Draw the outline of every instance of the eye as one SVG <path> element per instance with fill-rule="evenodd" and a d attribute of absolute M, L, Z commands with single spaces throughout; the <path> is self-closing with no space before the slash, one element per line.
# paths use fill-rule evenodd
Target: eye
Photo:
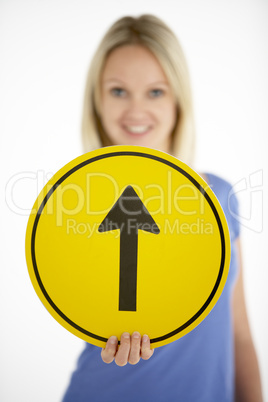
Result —
<path fill-rule="evenodd" d="M 163 96 L 164 92 L 162 89 L 152 89 L 154 90 L 150 90 L 149 95 L 151 98 L 155 98 Z"/>
<path fill-rule="evenodd" d="M 116 97 L 125 97 L 126 95 L 126 91 L 123 89 L 119 87 L 118 88 L 116 87 L 117 88 L 112 88 L 110 91 L 111 94 Z"/>

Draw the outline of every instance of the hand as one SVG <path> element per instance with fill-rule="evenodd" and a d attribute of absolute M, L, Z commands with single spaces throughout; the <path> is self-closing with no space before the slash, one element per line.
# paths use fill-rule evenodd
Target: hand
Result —
<path fill-rule="evenodd" d="M 147 335 L 143 335 L 141 340 L 141 335 L 137 332 L 133 332 L 132 336 L 126 332 L 122 334 L 120 341 L 120 345 L 118 348 L 118 341 L 116 336 L 111 336 L 107 341 L 105 349 L 102 349 L 101 356 L 103 361 L 108 364 L 115 360 L 115 363 L 119 366 L 124 366 L 128 363 L 133 364 L 131 365 L 137 364 L 140 360 L 140 358 L 147 360 L 153 355 L 155 349 L 150 349 L 150 340 Z"/>

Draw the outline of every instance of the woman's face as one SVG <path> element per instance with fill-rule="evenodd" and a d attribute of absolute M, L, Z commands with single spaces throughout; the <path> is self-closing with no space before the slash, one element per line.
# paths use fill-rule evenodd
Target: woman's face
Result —
<path fill-rule="evenodd" d="M 118 48 L 111 52 L 106 61 L 101 78 L 101 119 L 103 127 L 112 144 L 115 145 L 135 145 L 144 146 L 161 150 L 166 152 L 170 152 L 171 134 L 176 122 L 177 109 L 171 88 L 163 71 L 155 56 L 145 48 L 139 45 L 127 45 Z"/>

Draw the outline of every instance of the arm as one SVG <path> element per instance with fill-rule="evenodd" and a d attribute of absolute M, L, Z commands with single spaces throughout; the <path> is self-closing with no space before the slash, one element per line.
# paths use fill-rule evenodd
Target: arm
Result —
<path fill-rule="evenodd" d="M 234 332 L 235 350 L 236 380 L 235 384 L 236 392 L 236 402 L 263 402 L 260 375 L 257 358 L 250 330 L 246 309 L 243 285 L 240 242 L 239 239 L 235 242 L 238 249 L 238 255 L 240 262 L 240 268 L 239 277 L 235 287 L 233 302 L 234 324 Z"/>
<path fill-rule="evenodd" d="M 138 332 L 134 332 L 131 337 L 129 333 L 123 333 L 120 340 L 120 346 L 118 347 L 117 337 L 113 336 L 108 339 L 105 349 L 102 349 L 101 355 L 102 359 L 105 363 L 111 363 L 114 359 L 117 366 L 124 366 L 128 363 L 133 365 L 138 363 L 140 359 L 148 360 L 153 354 L 154 350 L 150 348 L 150 341 L 149 336 L 143 335 L 142 339 Z"/>

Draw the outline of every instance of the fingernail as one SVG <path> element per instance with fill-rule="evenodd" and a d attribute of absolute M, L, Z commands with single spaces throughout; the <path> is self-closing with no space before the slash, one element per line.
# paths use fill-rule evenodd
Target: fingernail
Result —
<path fill-rule="evenodd" d="M 124 339 L 129 339 L 130 338 L 130 334 L 128 333 L 123 333 L 122 336 Z"/>
<path fill-rule="evenodd" d="M 134 331 L 136 332 L 133 333 L 133 337 L 136 339 L 139 339 L 140 337 L 140 336 L 139 332 Z"/>
<path fill-rule="evenodd" d="M 117 340 L 117 337 L 116 336 L 112 336 L 110 339 L 110 343 L 112 344 L 116 344 Z"/>
<path fill-rule="evenodd" d="M 149 340 L 149 339 L 148 335 L 144 334 L 146 335 L 143 335 L 143 342 L 148 342 Z"/>

